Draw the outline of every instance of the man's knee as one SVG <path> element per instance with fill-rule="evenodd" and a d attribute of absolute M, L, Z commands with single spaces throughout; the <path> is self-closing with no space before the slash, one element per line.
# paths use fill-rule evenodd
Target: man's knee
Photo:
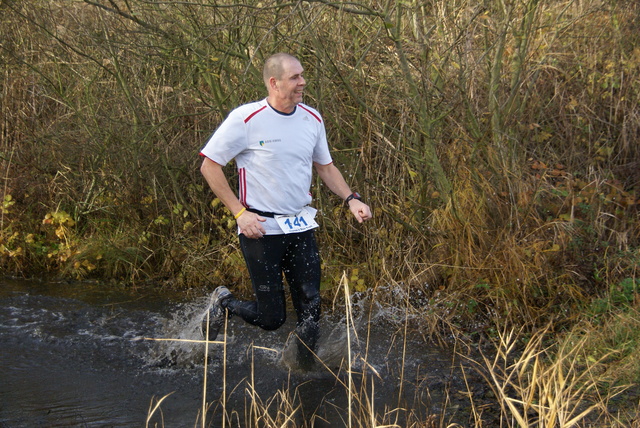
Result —
<path fill-rule="evenodd" d="M 283 313 L 282 315 L 270 316 L 264 316 L 261 320 L 260 327 L 265 330 L 270 331 L 275 330 L 279 328 L 286 322 L 286 317 Z"/>
<path fill-rule="evenodd" d="M 306 283 L 301 287 L 302 293 L 303 303 L 309 307 L 315 307 L 320 305 L 321 299 L 319 289 L 320 288 L 313 283 Z"/>

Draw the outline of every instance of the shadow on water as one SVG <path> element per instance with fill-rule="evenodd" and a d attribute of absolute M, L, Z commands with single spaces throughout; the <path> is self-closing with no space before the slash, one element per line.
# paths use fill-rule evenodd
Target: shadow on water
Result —
<path fill-rule="evenodd" d="M 226 426 L 249 426 L 259 417 L 263 424 L 285 413 L 293 416 L 292 426 L 348 426 L 350 413 L 366 411 L 403 426 L 406 419 L 427 420 L 429 415 L 450 413 L 456 406 L 447 400 L 449 390 L 465 390 L 463 381 L 453 374 L 456 365 L 452 356 L 427 342 L 417 332 L 405 335 L 402 327 L 386 310 L 365 308 L 365 298 L 357 308 L 352 328 L 348 333 L 343 315 L 334 313 L 324 316 L 318 354 L 323 363 L 308 372 L 297 369 L 289 335 L 294 328 L 294 315 L 278 331 L 265 332 L 235 319 L 229 321 L 225 343 L 210 343 L 205 375 L 205 346 L 200 340 L 199 319 L 207 300 L 206 296 L 186 303 L 168 299 L 166 294 L 135 296 L 90 284 L 50 284 L 5 280 L 0 283 L 0 427 L 90 426 L 113 427 L 145 426 L 151 405 L 165 397 L 149 421 L 149 426 L 180 427 L 200 426 L 203 395 L 206 390 L 206 426 L 219 427 L 226 416 Z"/>

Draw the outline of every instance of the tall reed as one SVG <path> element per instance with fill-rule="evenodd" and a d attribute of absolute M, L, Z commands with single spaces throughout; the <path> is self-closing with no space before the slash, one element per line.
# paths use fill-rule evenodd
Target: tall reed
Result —
<path fill-rule="evenodd" d="M 385 375 L 376 370 L 368 352 L 359 355 L 363 360 L 359 370 L 355 368 L 356 349 L 368 349 L 370 343 L 357 344 L 367 336 L 372 323 L 365 323 L 367 331 L 358 333 L 348 278 L 343 276 L 341 287 L 345 303 L 343 324 L 348 350 L 343 366 L 335 370 L 320 359 L 317 367 L 335 378 L 335 385 L 345 390 L 346 398 L 345 407 L 340 409 L 345 427 L 381 428 L 386 427 L 451 427 L 474 426 L 478 428 L 498 426 L 517 427 L 622 427 L 629 422 L 629 415 L 622 417 L 608 411 L 608 402 L 625 391 L 627 387 L 613 387 L 603 394 L 598 386 L 601 371 L 608 356 L 591 359 L 585 351 L 586 336 L 567 335 L 562 341 L 550 343 L 551 325 L 531 335 L 521 330 L 500 331 L 491 346 L 483 346 L 481 353 L 471 356 L 467 352 L 462 353 L 461 365 L 450 373 L 452 377 L 463 377 L 467 383 L 468 410 L 462 411 L 446 404 L 453 402 L 453 398 L 446 395 L 439 414 L 429 413 L 420 408 L 407 408 L 403 390 L 405 362 L 405 352 L 398 363 L 400 368 L 397 407 L 376 407 L 376 384 L 382 382 Z M 266 349 L 252 344 L 250 348 L 251 375 L 236 387 L 246 392 L 245 409 L 230 408 L 226 398 L 228 393 L 225 373 L 228 363 L 226 350 L 227 338 L 226 327 L 223 341 L 198 340 L 204 347 L 202 407 L 197 426 L 209 426 L 212 417 L 220 417 L 219 426 L 276 427 L 301 427 L 314 426 L 314 420 L 323 417 L 315 413 L 302 415 L 302 405 L 297 390 L 288 383 L 271 396 L 260 396 L 256 384 L 264 374 L 256 370 L 254 356 L 255 349 Z M 221 355 L 221 362 L 222 380 L 216 393 L 221 398 L 211 400 L 211 386 L 206 383 L 212 369 L 207 365 L 210 345 Z M 405 318 L 398 320 L 402 346 L 406 348 L 409 335 L 413 335 L 409 313 L 405 312 Z M 156 413 L 162 413 L 162 403 L 169 395 L 151 401 L 147 422 L 157 420 Z M 480 381 L 494 393 L 489 405 L 486 394 L 476 395 Z M 474 367 L 480 376 L 474 379 L 469 378 L 468 367 Z M 425 383 L 418 392 L 429 394 L 429 384 Z M 217 416 L 211 415 L 212 408 L 218 408 Z M 327 406 L 340 406 L 339 402 L 330 402 Z M 305 382 L 317 382 L 313 376 Z M 169 338 L 152 340 L 178 340 Z M 165 426 L 160 416 L 160 426 Z"/>

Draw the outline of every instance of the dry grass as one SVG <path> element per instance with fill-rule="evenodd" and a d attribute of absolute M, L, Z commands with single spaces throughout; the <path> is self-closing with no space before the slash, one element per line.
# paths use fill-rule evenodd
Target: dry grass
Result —
<path fill-rule="evenodd" d="M 591 404 L 590 395 L 597 395 L 597 381 L 592 368 L 582 366 L 579 362 L 583 343 L 561 344 L 557 350 L 546 349 L 544 343 L 547 331 L 542 331 L 529 340 L 525 348 L 515 358 L 511 354 L 515 352 L 519 337 L 513 332 L 501 334 L 497 354 L 492 357 L 484 357 L 484 364 L 488 371 L 493 388 L 508 426 L 525 427 L 529 426 L 564 427 L 576 426 L 602 405 L 599 401 Z"/>
<path fill-rule="evenodd" d="M 132 282 L 168 278 L 185 288 L 202 282 L 201 271 L 216 281 L 238 281 L 236 263 L 230 263 L 226 246 L 232 245 L 228 213 L 214 205 L 197 172 L 197 149 L 232 106 L 262 96 L 258 64 L 273 50 L 289 50 L 302 57 L 309 77 L 308 102 L 323 111 L 337 163 L 374 209 L 377 218 L 367 228 L 357 228 L 343 215 L 326 216 L 321 234 L 331 282 L 338 284 L 344 266 L 356 267 L 369 288 L 382 279 L 398 282 L 437 283 L 449 289 L 465 288 L 469 295 L 480 282 L 503 288 L 525 283 L 527 288 L 573 286 L 591 274 L 580 265 L 561 278 L 553 256 L 571 251 L 572 232 L 548 233 L 570 219 L 575 231 L 594 230 L 585 246 L 604 240 L 614 247 L 636 248 L 639 233 L 633 217 L 637 204 L 636 148 L 628 142 L 639 125 L 633 101 L 637 99 L 637 53 L 628 43 L 636 9 L 625 2 L 611 8 L 597 1 L 521 2 L 509 9 L 498 1 L 481 6 L 463 0 L 454 2 L 390 2 L 384 7 L 369 1 L 348 7 L 321 2 L 282 6 L 276 3 L 159 5 L 131 1 L 125 9 L 91 2 L 35 4 L 5 4 L 2 59 L 7 65 L 2 82 L 3 125 L 0 140 L 5 191 L 16 204 L 2 213 L 4 249 L 2 263 L 7 270 L 61 271 L 68 276 L 104 275 Z M 56 243 L 35 227 L 46 214 L 61 208 L 77 220 L 78 237 L 65 261 L 50 256 Z M 328 213 L 340 203 L 319 184 L 314 190 L 318 206 Z M 535 322 L 540 311 L 512 290 L 504 296 L 517 298 L 523 316 Z M 73 267 L 86 261 L 97 267 L 91 272 Z M 618 202 L 603 204 L 609 194 Z M 548 168 L 531 170 L 535 162 Z M 8 242 L 14 228 L 20 235 Z M 435 266 L 418 272 L 415 266 Z M 576 228 L 573 219 L 586 222 Z"/>
<path fill-rule="evenodd" d="M 603 427 L 622 426 L 634 417 L 630 410 L 622 417 L 609 412 L 608 405 L 613 398 L 623 393 L 625 388 L 617 387 L 604 394 L 599 389 L 600 373 L 608 356 L 603 356 L 597 361 L 587 358 L 585 351 L 586 337 L 568 336 L 563 342 L 549 344 L 550 329 L 546 328 L 529 337 L 522 331 L 501 332 L 492 347 L 484 347 L 486 353 L 474 361 L 465 352 L 465 360 L 481 374 L 485 383 L 493 392 L 492 398 L 474 395 L 475 386 L 462 369 L 460 373 L 468 384 L 469 412 L 465 412 L 471 425 L 451 421 L 460 415 L 432 414 L 418 419 L 410 414 L 407 421 L 401 422 L 397 414 L 408 409 L 375 408 L 375 386 L 381 375 L 368 362 L 365 354 L 361 371 L 352 372 L 354 351 L 351 345 L 355 340 L 356 328 L 353 319 L 348 277 L 344 276 L 341 286 L 344 293 L 346 318 L 345 327 L 348 340 L 348 356 L 344 368 L 346 376 L 339 376 L 342 368 L 336 371 L 320 361 L 322 368 L 334 376 L 336 381 L 347 392 L 347 405 L 344 411 L 344 427 L 382 428 L 403 426 L 413 428 L 474 426 L 478 428 L 493 426 L 500 420 L 500 426 L 515 427 L 543 426 L 564 428 L 575 427 Z M 202 403 L 201 413 L 194 426 L 208 426 L 212 421 L 206 416 L 215 404 L 221 408 L 219 425 L 223 427 L 246 423 L 248 427 L 283 427 L 312 426 L 317 415 L 307 415 L 301 426 L 299 415 L 300 410 L 296 390 L 281 389 L 272 397 L 261 397 L 254 386 L 259 375 L 251 358 L 251 375 L 246 382 L 247 407 L 244 411 L 245 422 L 240 421 L 237 408 L 230 412 L 226 405 L 227 388 L 226 377 L 226 333 L 222 341 L 193 341 L 205 345 Z M 222 395 L 217 403 L 208 399 L 207 379 L 210 374 L 207 362 L 210 344 L 222 347 Z M 161 404 L 167 396 L 151 401 L 147 422 L 160 419 L 156 426 L 163 426 Z M 410 322 L 405 318 L 403 336 L 406 340 Z M 355 374 L 364 379 L 358 382 L 352 380 Z M 398 391 L 398 403 L 403 392 L 401 386 Z M 399 385 L 403 384 L 401 369 Z M 169 338 L 152 340 L 176 340 Z M 404 369 L 404 357 L 401 365 Z"/>

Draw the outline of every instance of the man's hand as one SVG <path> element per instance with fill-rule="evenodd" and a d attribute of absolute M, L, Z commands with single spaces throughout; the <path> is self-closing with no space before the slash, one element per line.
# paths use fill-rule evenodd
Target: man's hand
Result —
<path fill-rule="evenodd" d="M 351 212 L 359 223 L 363 223 L 363 221 L 367 220 L 372 218 L 372 214 L 370 209 L 368 205 L 357 199 L 353 199 L 349 201 L 349 208 Z"/>
<path fill-rule="evenodd" d="M 266 232 L 261 223 L 267 220 L 263 217 L 262 217 L 255 213 L 245 210 L 236 220 L 241 233 L 245 235 L 247 238 L 256 239 L 261 238 Z"/>

